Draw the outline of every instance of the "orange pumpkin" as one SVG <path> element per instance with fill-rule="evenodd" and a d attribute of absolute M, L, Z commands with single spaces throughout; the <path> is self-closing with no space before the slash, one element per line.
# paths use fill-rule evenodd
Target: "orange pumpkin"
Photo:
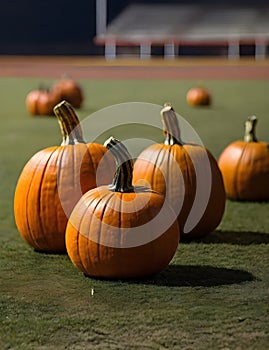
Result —
<path fill-rule="evenodd" d="M 62 131 L 63 141 L 61 146 L 49 147 L 38 152 L 27 162 L 18 180 L 14 198 L 14 212 L 16 224 L 21 235 L 29 245 L 39 251 L 54 252 L 65 252 L 65 230 L 68 218 L 74 206 L 83 194 L 90 189 L 96 187 L 96 177 L 98 165 L 98 180 L 100 184 L 109 183 L 113 177 L 114 171 L 114 161 L 112 157 L 103 157 L 107 149 L 102 145 L 94 143 L 86 144 L 84 140 L 78 119 L 71 105 L 64 101 L 55 106 L 54 110 L 59 122 Z"/>
<path fill-rule="evenodd" d="M 211 104 L 211 96 L 208 90 L 204 88 L 200 87 L 194 87 L 196 88 L 191 88 L 187 93 L 186 97 L 188 104 L 192 105 L 193 106 L 207 106 Z"/>
<path fill-rule="evenodd" d="M 137 278 L 147 276 L 158 272 L 169 264 L 177 249 L 179 238 L 179 229 L 173 210 L 165 204 L 164 196 L 145 188 L 132 186 L 132 173 L 133 163 L 130 155 L 124 145 L 112 137 L 106 142 L 107 147 L 116 158 L 117 170 L 112 185 L 98 187 L 85 193 L 73 210 L 66 229 L 66 243 L 68 255 L 75 266 L 85 274 L 90 276 L 106 278 Z"/>
<path fill-rule="evenodd" d="M 168 199 L 177 214 L 181 232 L 181 238 L 185 240 L 203 236 L 212 231 L 218 226 L 222 218 L 225 207 L 225 194 L 222 176 L 218 166 L 217 162 L 211 153 L 205 148 L 197 144 L 184 143 L 181 138 L 177 117 L 173 109 L 169 104 L 165 104 L 161 112 L 163 124 L 163 130 L 166 137 L 164 143 L 160 144 L 154 144 L 142 151 L 135 162 L 133 177 L 134 184 L 146 184 L 154 190 L 164 194 Z"/>
<path fill-rule="evenodd" d="M 25 104 L 26 102 L 26 107 L 28 111 L 31 115 L 54 115 L 53 109 L 55 105 L 59 103 L 61 101 L 61 97 L 60 95 L 56 90 L 52 92 L 48 90 L 42 89 L 39 90 L 33 90 L 31 91 L 27 94 Z"/>
<path fill-rule="evenodd" d="M 226 193 L 228 198 L 234 200 L 261 201 L 269 201 L 269 147 L 268 143 L 257 140 L 255 134 L 255 127 L 258 119 L 254 116 L 250 116 L 245 123 L 245 132 L 244 139 L 233 142 L 226 147 L 221 154 L 218 161 L 219 166 L 222 172 Z"/>
<path fill-rule="evenodd" d="M 53 85 L 52 90 L 55 91 L 61 95 L 61 99 L 65 100 L 70 103 L 73 107 L 78 108 L 80 108 L 84 99 L 84 96 L 83 91 L 80 85 L 73 79 L 69 77 L 63 77 L 63 78 L 59 80 Z"/>

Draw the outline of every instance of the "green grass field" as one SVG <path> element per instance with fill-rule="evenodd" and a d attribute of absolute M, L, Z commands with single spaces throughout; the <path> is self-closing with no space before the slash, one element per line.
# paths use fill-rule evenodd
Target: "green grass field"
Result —
<path fill-rule="evenodd" d="M 0 348 L 25 350 L 36 349 L 156 349 L 205 350 L 210 349 L 235 350 L 267 350 L 269 342 L 269 203 L 242 203 L 227 201 L 225 214 L 217 231 L 200 240 L 189 243 L 180 243 L 176 255 L 168 267 L 159 274 L 148 279 L 139 281 L 109 281 L 87 278 L 74 267 L 66 255 L 43 254 L 33 251 L 21 238 L 15 226 L 13 214 L 13 197 L 17 179 L 25 163 L 36 151 L 51 145 L 60 144 L 61 136 L 56 119 L 52 117 L 32 117 L 27 114 L 24 102 L 26 94 L 32 89 L 38 87 L 41 79 L 1 78 L 0 82 L 1 96 L 0 118 L 1 122 L 0 137 L 1 160 L 0 181 L 0 279 L 0 311 L 1 324 L 0 333 Z M 192 125 L 206 146 L 216 158 L 227 144 L 243 136 L 243 125 L 247 116 L 255 113 L 258 118 L 257 135 L 260 140 L 269 141 L 269 81 L 221 81 L 217 80 L 201 81 L 131 81 L 81 80 L 85 95 L 84 107 L 76 112 L 81 120 L 104 107 L 125 102 L 144 102 L 162 105 L 166 100 L 172 103 L 176 111 Z M 208 108 L 193 108 L 188 106 L 185 99 L 186 91 L 195 84 L 205 85 L 213 94 L 213 105 Z M 132 137 L 132 130 L 119 129 L 114 130 L 115 136 L 121 138 Z M 51 80 L 41 80 L 50 84 Z M 155 136 L 162 139 L 162 134 Z"/>

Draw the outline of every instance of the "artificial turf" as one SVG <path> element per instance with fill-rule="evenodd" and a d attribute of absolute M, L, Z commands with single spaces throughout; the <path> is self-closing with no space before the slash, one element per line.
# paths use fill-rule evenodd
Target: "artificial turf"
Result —
<path fill-rule="evenodd" d="M 38 150 L 61 142 L 60 131 L 55 117 L 31 117 L 25 107 L 25 95 L 40 84 L 40 78 L 0 78 L 1 99 L 0 118 L 1 122 L 0 137 L 0 221 L 0 293 L 0 345 L 1 349 L 221 349 L 267 349 L 269 341 L 268 293 L 269 283 L 269 203 L 232 202 L 227 200 L 226 209 L 222 222 L 215 232 L 202 239 L 188 243 L 180 243 L 176 254 L 170 265 L 159 274 L 148 279 L 139 281 L 109 281 L 87 278 L 73 267 L 67 255 L 43 254 L 33 251 L 22 239 L 16 228 L 13 215 L 13 199 L 16 182 L 25 163 Z M 269 117 L 268 81 L 226 81 L 212 80 L 198 81 L 88 80 L 80 81 L 85 93 L 85 101 L 82 109 L 76 111 L 85 128 L 89 128 L 89 137 L 96 137 L 101 143 L 112 132 L 117 138 L 130 139 L 140 133 L 145 139 L 148 135 L 157 141 L 162 141 L 161 128 L 142 130 L 141 116 L 132 115 L 132 102 L 152 104 L 155 112 L 166 101 L 171 102 L 176 110 L 195 130 L 204 144 L 216 158 L 227 144 L 242 137 L 245 118 L 253 113 L 258 117 L 257 136 L 260 140 L 268 141 Z M 194 108 L 187 105 L 185 97 L 187 90 L 196 84 L 203 85 L 212 92 L 213 102 L 210 107 Z M 115 118 L 114 111 L 122 111 L 121 107 L 114 109 L 110 106 L 125 103 L 126 121 L 139 124 L 136 128 L 123 126 L 111 128 L 107 119 L 112 110 L 111 119 Z M 157 112 L 156 116 L 142 116 L 149 123 L 162 126 Z M 51 79 L 42 79 L 43 83 L 51 84 Z M 99 111 L 106 108 L 108 116 Z"/>

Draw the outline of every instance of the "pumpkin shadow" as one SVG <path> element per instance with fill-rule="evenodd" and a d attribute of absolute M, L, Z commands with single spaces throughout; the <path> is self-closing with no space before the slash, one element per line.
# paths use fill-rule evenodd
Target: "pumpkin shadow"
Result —
<path fill-rule="evenodd" d="M 254 232 L 246 231 L 245 232 L 239 231 L 215 231 L 202 238 L 191 240 L 195 242 L 219 244 L 243 245 L 247 245 L 256 244 L 254 245 L 263 244 L 269 244 L 269 234 L 267 233 Z"/>
<path fill-rule="evenodd" d="M 212 287 L 224 285 L 240 284 L 241 283 L 253 281 L 256 279 L 252 274 L 244 270 L 224 268 L 215 267 L 206 265 L 205 266 L 195 265 L 168 265 L 164 270 L 150 278 L 139 280 L 131 280 L 127 283 L 135 283 L 160 286 L 181 287 Z"/>

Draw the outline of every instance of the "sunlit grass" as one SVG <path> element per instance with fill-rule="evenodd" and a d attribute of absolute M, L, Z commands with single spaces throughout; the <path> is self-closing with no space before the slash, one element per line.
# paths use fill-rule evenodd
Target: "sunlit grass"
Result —
<path fill-rule="evenodd" d="M 0 345 L 1 349 L 159 349 L 251 349 L 266 350 L 269 342 L 268 296 L 269 280 L 269 208 L 268 203 L 243 203 L 227 201 L 225 215 L 216 232 L 191 243 L 180 243 L 177 253 L 169 266 L 159 274 L 145 280 L 135 281 L 109 281 L 87 278 L 74 267 L 66 255 L 43 254 L 33 251 L 21 238 L 15 226 L 13 215 L 13 197 L 17 179 L 25 162 L 38 150 L 61 142 L 60 130 L 54 117 L 30 117 L 25 108 L 24 101 L 26 93 L 40 84 L 38 79 L 15 79 L 0 79 L 1 94 L 0 169 L 0 292 Z M 83 108 L 77 111 L 81 121 L 90 114 L 112 104 L 137 101 L 161 105 L 164 101 L 170 101 L 178 112 L 194 127 L 205 144 L 217 158 L 228 142 L 242 137 L 244 119 L 254 112 L 260 120 L 257 129 L 258 138 L 269 141 L 269 100 L 267 94 L 269 81 L 209 81 L 199 82 L 211 90 L 214 104 L 208 108 L 190 108 L 185 100 L 186 90 L 198 82 L 190 81 L 94 81 L 82 80 L 86 98 Z M 132 135 L 132 130 L 118 129 L 114 130 L 119 138 Z"/>

